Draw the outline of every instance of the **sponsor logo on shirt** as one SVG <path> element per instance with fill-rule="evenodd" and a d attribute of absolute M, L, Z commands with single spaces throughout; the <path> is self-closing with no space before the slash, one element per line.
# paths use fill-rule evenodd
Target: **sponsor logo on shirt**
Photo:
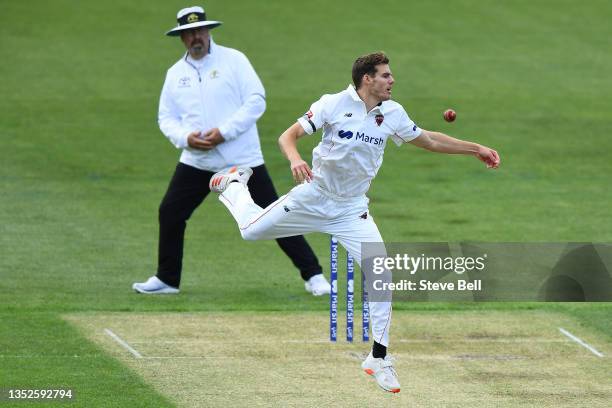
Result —
<path fill-rule="evenodd" d="M 383 141 L 383 138 L 370 137 L 364 133 L 357 132 L 356 136 L 356 140 L 362 141 L 368 143 L 375 145 L 382 145 Z"/>
<path fill-rule="evenodd" d="M 179 79 L 179 88 L 191 87 L 190 81 L 192 79 L 189 77 L 183 77 Z"/>
<path fill-rule="evenodd" d="M 307 119 L 311 119 L 314 115 L 312 112 L 312 111 L 309 110 L 305 115 Z"/>
<path fill-rule="evenodd" d="M 352 117 L 352 113 L 350 112 L 346 113 L 345 112 L 344 117 Z"/>
<path fill-rule="evenodd" d="M 348 131 L 340 130 L 338 133 L 338 135 L 341 139 L 346 138 L 346 139 L 350 139 L 353 137 L 353 133 L 352 131 Z"/>
<path fill-rule="evenodd" d="M 219 73 L 216 69 L 211 71 L 210 76 L 211 79 L 215 79 L 219 77 Z"/>
<path fill-rule="evenodd" d="M 413 132 L 417 130 L 417 126 L 415 125 L 414 124 L 412 131 L 413 129 Z"/>
<path fill-rule="evenodd" d="M 371 137 L 361 132 L 355 132 L 355 141 L 356 140 L 375 145 L 382 145 L 384 139 L 382 138 Z M 350 139 L 353 137 L 354 133 L 351 131 L 340 130 L 337 135 L 342 139 Z"/>

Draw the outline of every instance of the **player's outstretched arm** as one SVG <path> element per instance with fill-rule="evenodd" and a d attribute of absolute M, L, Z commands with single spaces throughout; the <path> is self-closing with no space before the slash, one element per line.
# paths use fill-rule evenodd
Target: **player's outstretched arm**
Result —
<path fill-rule="evenodd" d="M 312 172 L 309 166 L 301 157 L 297 148 L 297 140 L 305 134 L 305 132 L 300 124 L 296 122 L 281 135 L 278 140 L 279 146 L 285 157 L 289 160 L 293 177 L 297 183 L 301 183 L 304 181 L 310 182 L 312 178 Z"/>
<path fill-rule="evenodd" d="M 488 147 L 475 143 L 457 139 L 439 132 L 428 131 L 423 129 L 421 135 L 410 141 L 411 144 L 425 149 L 434 152 L 450 154 L 456 154 L 473 155 L 486 164 L 488 168 L 498 168 L 501 162 L 498 153 L 494 150 Z"/>

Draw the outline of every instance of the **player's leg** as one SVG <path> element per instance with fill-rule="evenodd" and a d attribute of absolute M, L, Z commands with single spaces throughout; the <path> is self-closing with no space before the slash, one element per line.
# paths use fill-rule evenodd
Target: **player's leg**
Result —
<path fill-rule="evenodd" d="M 315 295 L 329 294 L 331 289 L 330 285 L 324 277 L 322 273 L 322 268 L 315 254 L 310 246 L 302 235 L 294 236 L 276 239 L 276 241 L 285 254 L 289 257 L 294 265 L 300 272 L 302 278 L 306 283 L 306 289 Z M 278 196 L 265 165 L 252 168 L 253 173 L 248 182 L 247 186 L 251 194 L 254 203 L 263 208 L 268 206 L 278 199 Z"/>
<path fill-rule="evenodd" d="M 210 191 L 208 186 L 208 182 L 213 173 L 179 163 L 159 207 L 159 229 L 158 266 L 156 276 L 141 284 L 134 284 L 133 288 L 141 293 L 177 293 L 181 278 L 184 237 L 187 221 L 195 210 L 202 202 Z"/>
<path fill-rule="evenodd" d="M 391 322 L 392 302 L 379 302 L 369 301 L 370 320 L 372 329 L 373 346 L 372 350 L 362 364 L 363 371 L 374 376 L 379 386 L 387 391 L 394 392 L 400 392 L 400 384 L 391 361 L 387 356 L 387 348 L 389 344 L 389 331 Z M 342 218 L 339 223 L 336 219 L 327 232 L 334 235 L 338 240 L 361 266 L 362 243 L 372 242 L 383 243 L 382 237 L 373 219 L 366 210 L 355 212 Z M 386 256 L 386 252 L 381 244 L 379 256 Z"/>
<path fill-rule="evenodd" d="M 382 237 L 372 217 L 365 211 L 345 218 L 342 222 L 332 228 L 329 233 L 335 236 L 343 247 L 349 252 L 361 267 L 361 244 L 364 242 L 383 242 Z M 389 344 L 389 329 L 391 318 L 391 302 L 369 302 L 373 340 L 386 348 Z M 384 246 L 381 246 L 381 250 L 384 250 Z M 384 253 L 379 256 L 387 256 Z"/>
<path fill-rule="evenodd" d="M 300 185 L 265 208 L 258 206 L 253 200 L 245 183 L 239 182 L 230 182 L 220 195 L 219 199 L 228 209 L 237 222 L 241 235 L 246 240 L 265 240 L 305 234 L 312 232 L 321 231 L 321 224 L 316 215 L 310 213 L 301 201 L 303 197 L 309 195 L 310 185 Z M 217 176 L 213 176 L 213 182 Z"/>

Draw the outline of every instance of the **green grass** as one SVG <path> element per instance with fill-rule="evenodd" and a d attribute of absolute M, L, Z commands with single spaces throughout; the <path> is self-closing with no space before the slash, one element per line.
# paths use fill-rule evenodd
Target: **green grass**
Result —
<path fill-rule="evenodd" d="M 60 313 L 96 311 L 289 311 L 326 309 L 325 301 L 306 296 L 298 274 L 273 242 L 243 243 L 227 210 L 211 198 L 191 218 L 187 234 L 182 295 L 169 298 L 147 298 L 130 293 L 131 282 L 149 277 L 156 267 L 157 209 L 179 154 L 156 128 L 157 103 L 165 71 L 183 53 L 179 40 L 162 36 L 174 23 L 173 17 L 183 1 L 111 3 L 36 0 L 32 2 L 4 2 L 0 16 L 0 78 L 0 136 L 2 140 L 0 175 L 0 311 L 2 318 L 0 385 L 38 386 L 50 379 L 79 388 L 83 406 L 112 404 L 107 395 L 117 397 L 117 405 L 133 405 L 133 395 L 147 386 L 59 320 Z M 388 148 L 382 168 L 370 191 L 371 210 L 386 241 L 612 241 L 610 211 L 612 104 L 612 55 L 608 44 L 611 3 L 600 0 L 580 3 L 563 0 L 488 2 L 471 0 L 418 2 L 276 2 L 264 6 L 258 1 L 206 1 L 208 15 L 226 24 L 213 32 L 216 41 L 246 52 L 266 86 L 268 108 L 259 126 L 266 162 L 280 193 L 292 187 L 291 175 L 276 146 L 276 138 L 323 93 L 341 91 L 350 81 L 350 66 L 357 55 L 381 49 L 389 54 L 396 81 L 394 94 L 420 126 L 493 146 L 502 156 L 502 168 L 492 173 L 470 158 L 435 155 L 406 146 Z M 398 308 L 446 310 L 548 308 L 566 312 L 612 337 L 610 305 L 480 304 L 403 304 Z M 72 348 L 96 356 L 87 368 L 69 360 L 11 360 L 7 355 L 69 353 Z M 325 235 L 313 235 L 308 238 L 325 265 L 328 248 Z M 458 110 L 458 121 L 448 125 L 441 118 L 447 106 Z M 319 137 L 307 138 L 300 144 L 307 160 Z M 92 379 L 108 385 L 109 394 L 87 391 Z"/>
<path fill-rule="evenodd" d="M 76 406 L 134 407 L 173 406 L 166 398 L 156 393 L 152 386 L 145 383 L 137 374 L 125 369 L 123 365 L 83 338 L 79 331 L 60 318 L 56 313 L 31 313 L 23 314 L 3 312 L 0 315 L 2 323 L 0 327 L 0 360 L 2 368 L 0 372 L 0 383 L 3 388 L 71 389 Z M 19 402 L 17 406 L 40 406 L 39 402 L 30 404 Z"/>

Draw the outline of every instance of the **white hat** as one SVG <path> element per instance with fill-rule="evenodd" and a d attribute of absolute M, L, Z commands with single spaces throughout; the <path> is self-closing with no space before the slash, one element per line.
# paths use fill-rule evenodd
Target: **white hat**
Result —
<path fill-rule="evenodd" d="M 198 6 L 191 7 L 182 9 L 177 14 L 178 26 L 167 32 L 166 35 L 171 36 L 179 36 L 181 32 L 187 30 L 199 27 L 206 27 L 211 29 L 219 26 L 223 23 L 219 21 L 206 21 L 206 14 L 203 8 Z"/>

